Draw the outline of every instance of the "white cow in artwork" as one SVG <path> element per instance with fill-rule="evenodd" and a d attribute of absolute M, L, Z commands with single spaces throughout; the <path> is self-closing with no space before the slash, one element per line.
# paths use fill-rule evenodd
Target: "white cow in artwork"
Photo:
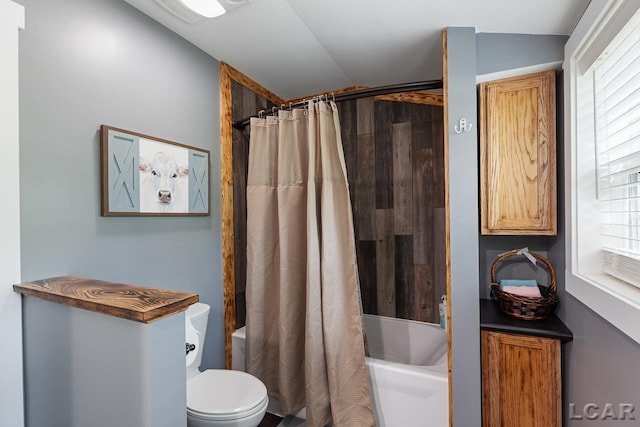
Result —
<path fill-rule="evenodd" d="M 188 167 L 180 163 L 164 146 L 162 151 L 156 151 L 149 157 L 143 156 L 141 151 L 139 166 L 140 178 L 140 212 L 181 213 L 188 212 Z"/>

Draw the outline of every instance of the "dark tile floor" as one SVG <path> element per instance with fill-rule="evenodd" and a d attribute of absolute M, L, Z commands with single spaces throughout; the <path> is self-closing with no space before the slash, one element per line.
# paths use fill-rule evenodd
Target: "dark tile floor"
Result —
<path fill-rule="evenodd" d="M 278 425 L 282 420 L 282 418 L 272 414 L 268 413 L 267 412 L 265 416 L 259 425 L 258 427 L 277 427 Z"/>

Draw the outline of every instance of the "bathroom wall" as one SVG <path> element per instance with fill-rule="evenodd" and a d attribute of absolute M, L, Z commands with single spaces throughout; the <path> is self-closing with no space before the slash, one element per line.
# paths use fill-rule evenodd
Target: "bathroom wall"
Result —
<path fill-rule="evenodd" d="M 220 219 L 219 124 L 219 63 L 215 60 L 123 1 L 103 0 L 63 0 L 53 1 L 17 0 L 26 7 L 27 29 L 20 33 L 20 159 L 22 264 L 22 281 L 62 275 L 72 275 L 198 293 L 202 301 L 212 306 L 204 355 L 204 367 L 223 367 L 223 335 Z M 100 217 L 100 199 L 99 127 L 102 123 L 211 150 L 211 215 L 206 217 Z M 35 358 L 46 358 L 47 354 L 36 354 Z"/>
<path fill-rule="evenodd" d="M 564 172 L 565 156 L 563 132 L 563 84 L 560 76 L 558 87 L 558 157 L 559 199 L 558 210 L 559 220 L 558 235 L 549 239 L 548 257 L 559 273 L 558 294 L 560 301 L 557 314 L 572 331 L 574 338 L 572 342 L 564 345 L 563 373 L 564 377 L 564 421 L 566 426 L 589 426 L 597 421 L 572 419 L 568 404 L 574 404 L 576 409 L 573 414 L 581 414 L 585 405 L 591 403 L 598 405 L 601 409 L 609 402 L 619 414 L 619 404 L 626 403 L 635 405 L 634 413 L 636 421 L 597 420 L 598 426 L 636 425 L 640 417 L 640 349 L 640 344 L 634 341 L 565 291 L 564 275 L 566 268 L 565 256 L 566 234 L 564 219 L 567 194 L 564 184 Z"/>
<path fill-rule="evenodd" d="M 439 322 L 438 304 L 445 291 L 445 218 L 443 110 L 441 106 L 379 100 L 374 98 L 338 102 L 343 143 L 353 214 L 363 310 L 367 313 L 432 322 Z"/>
<path fill-rule="evenodd" d="M 571 295 L 565 291 L 566 260 L 565 255 L 568 231 L 565 226 L 565 214 L 571 196 L 565 185 L 565 167 L 568 161 L 569 150 L 566 146 L 569 142 L 564 134 L 564 105 L 563 100 L 565 81 L 559 76 L 557 93 L 558 99 L 558 179 L 560 184 L 558 188 L 558 235 L 549 239 L 548 257 L 560 273 L 558 291 L 560 302 L 557 314 L 573 332 L 573 341 L 564 346 L 563 370 L 564 376 L 564 425 L 570 427 L 597 425 L 603 427 L 624 425 L 635 426 L 640 424 L 640 345 L 623 333 Z M 573 419 L 569 405 L 573 403 L 575 410 L 572 414 L 581 415 L 586 404 L 598 404 L 600 414 L 604 414 L 603 409 L 607 404 L 612 405 L 617 415 L 621 414 L 619 404 L 634 404 L 634 420 L 597 419 L 599 420 Z M 591 26 L 594 20 L 609 2 L 605 0 L 593 0 L 576 29 L 578 39 L 584 35 L 583 31 Z"/>
<path fill-rule="evenodd" d="M 11 1 L 2 1 L 0 5 L 0 56 L 2 60 L 0 71 L 0 126 L 3 136 L 0 145 L 0 157 L 3 161 L 3 178 L 0 182 L 0 194 L 2 194 L 2 209 L 0 209 L 0 234 L 2 241 L 0 248 L 0 335 L 2 342 L 0 349 L 0 411 L 0 425 L 7 427 L 21 427 L 24 423 L 23 394 L 23 353 L 22 348 L 21 301 L 20 296 L 12 291 L 12 284 L 20 281 L 20 222 L 19 199 L 20 195 L 19 176 L 19 105 L 18 92 L 19 72 L 18 53 L 19 29 L 24 29 L 24 9 L 19 5 Z"/>
<path fill-rule="evenodd" d="M 495 33 L 476 33 L 477 75 L 482 75 L 502 72 L 544 64 L 560 63 L 564 56 L 564 45 L 568 37 L 564 35 L 542 35 Z"/>
<path fill-rule="evenodd" d="M 457 427 L 476 426 L 481 419 L 480 341 L 478 293 L 479 272 L 478 239 L 478 143 L 476 131 L 456 133 L 454 127 L 463 117 L 477 129 L 476 64 L 476 54 L 475 29 L 467 27 L 446 28 L 447 45 L 445 67 L 445 91 L 448 95 L 445 132 L 448 136 L 450 265 L 450 329 L 450 351 L 452 378 L 450 393 L 452 397 L 453 425 Z"/>

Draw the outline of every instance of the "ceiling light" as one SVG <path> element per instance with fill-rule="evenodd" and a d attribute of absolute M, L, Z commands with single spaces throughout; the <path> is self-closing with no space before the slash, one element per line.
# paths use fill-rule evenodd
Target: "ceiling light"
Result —
<path fill-rule="evenodd" d="M 225 10 L 220 3 L 216 0 L 179 0 L 182 4 L 190 9 L 196 13 L 207 18 L 213 18 L 221 15 L 225 13 Z"/>
<path fill-rule="evenodd" d="M 216 0 L 156 0 L 157 2 L 174 15 L 186 22 L 192 24 L 203 20 L 206 18 L 213 18 L 221 15 L 225 13 L 225 8 Z"/>

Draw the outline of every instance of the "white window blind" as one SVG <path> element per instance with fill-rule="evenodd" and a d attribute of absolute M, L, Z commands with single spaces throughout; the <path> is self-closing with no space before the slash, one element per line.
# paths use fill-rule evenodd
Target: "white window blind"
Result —
<path fill-rule="evenodd" d="M 605 51 L 592 66 L 594 97 L 594 112 L 598 201 L 600 205 L 603 252 L 603 268 L 605 272 L 640 287 L 640 19 L 640 15 L 636 13 Z"/>

